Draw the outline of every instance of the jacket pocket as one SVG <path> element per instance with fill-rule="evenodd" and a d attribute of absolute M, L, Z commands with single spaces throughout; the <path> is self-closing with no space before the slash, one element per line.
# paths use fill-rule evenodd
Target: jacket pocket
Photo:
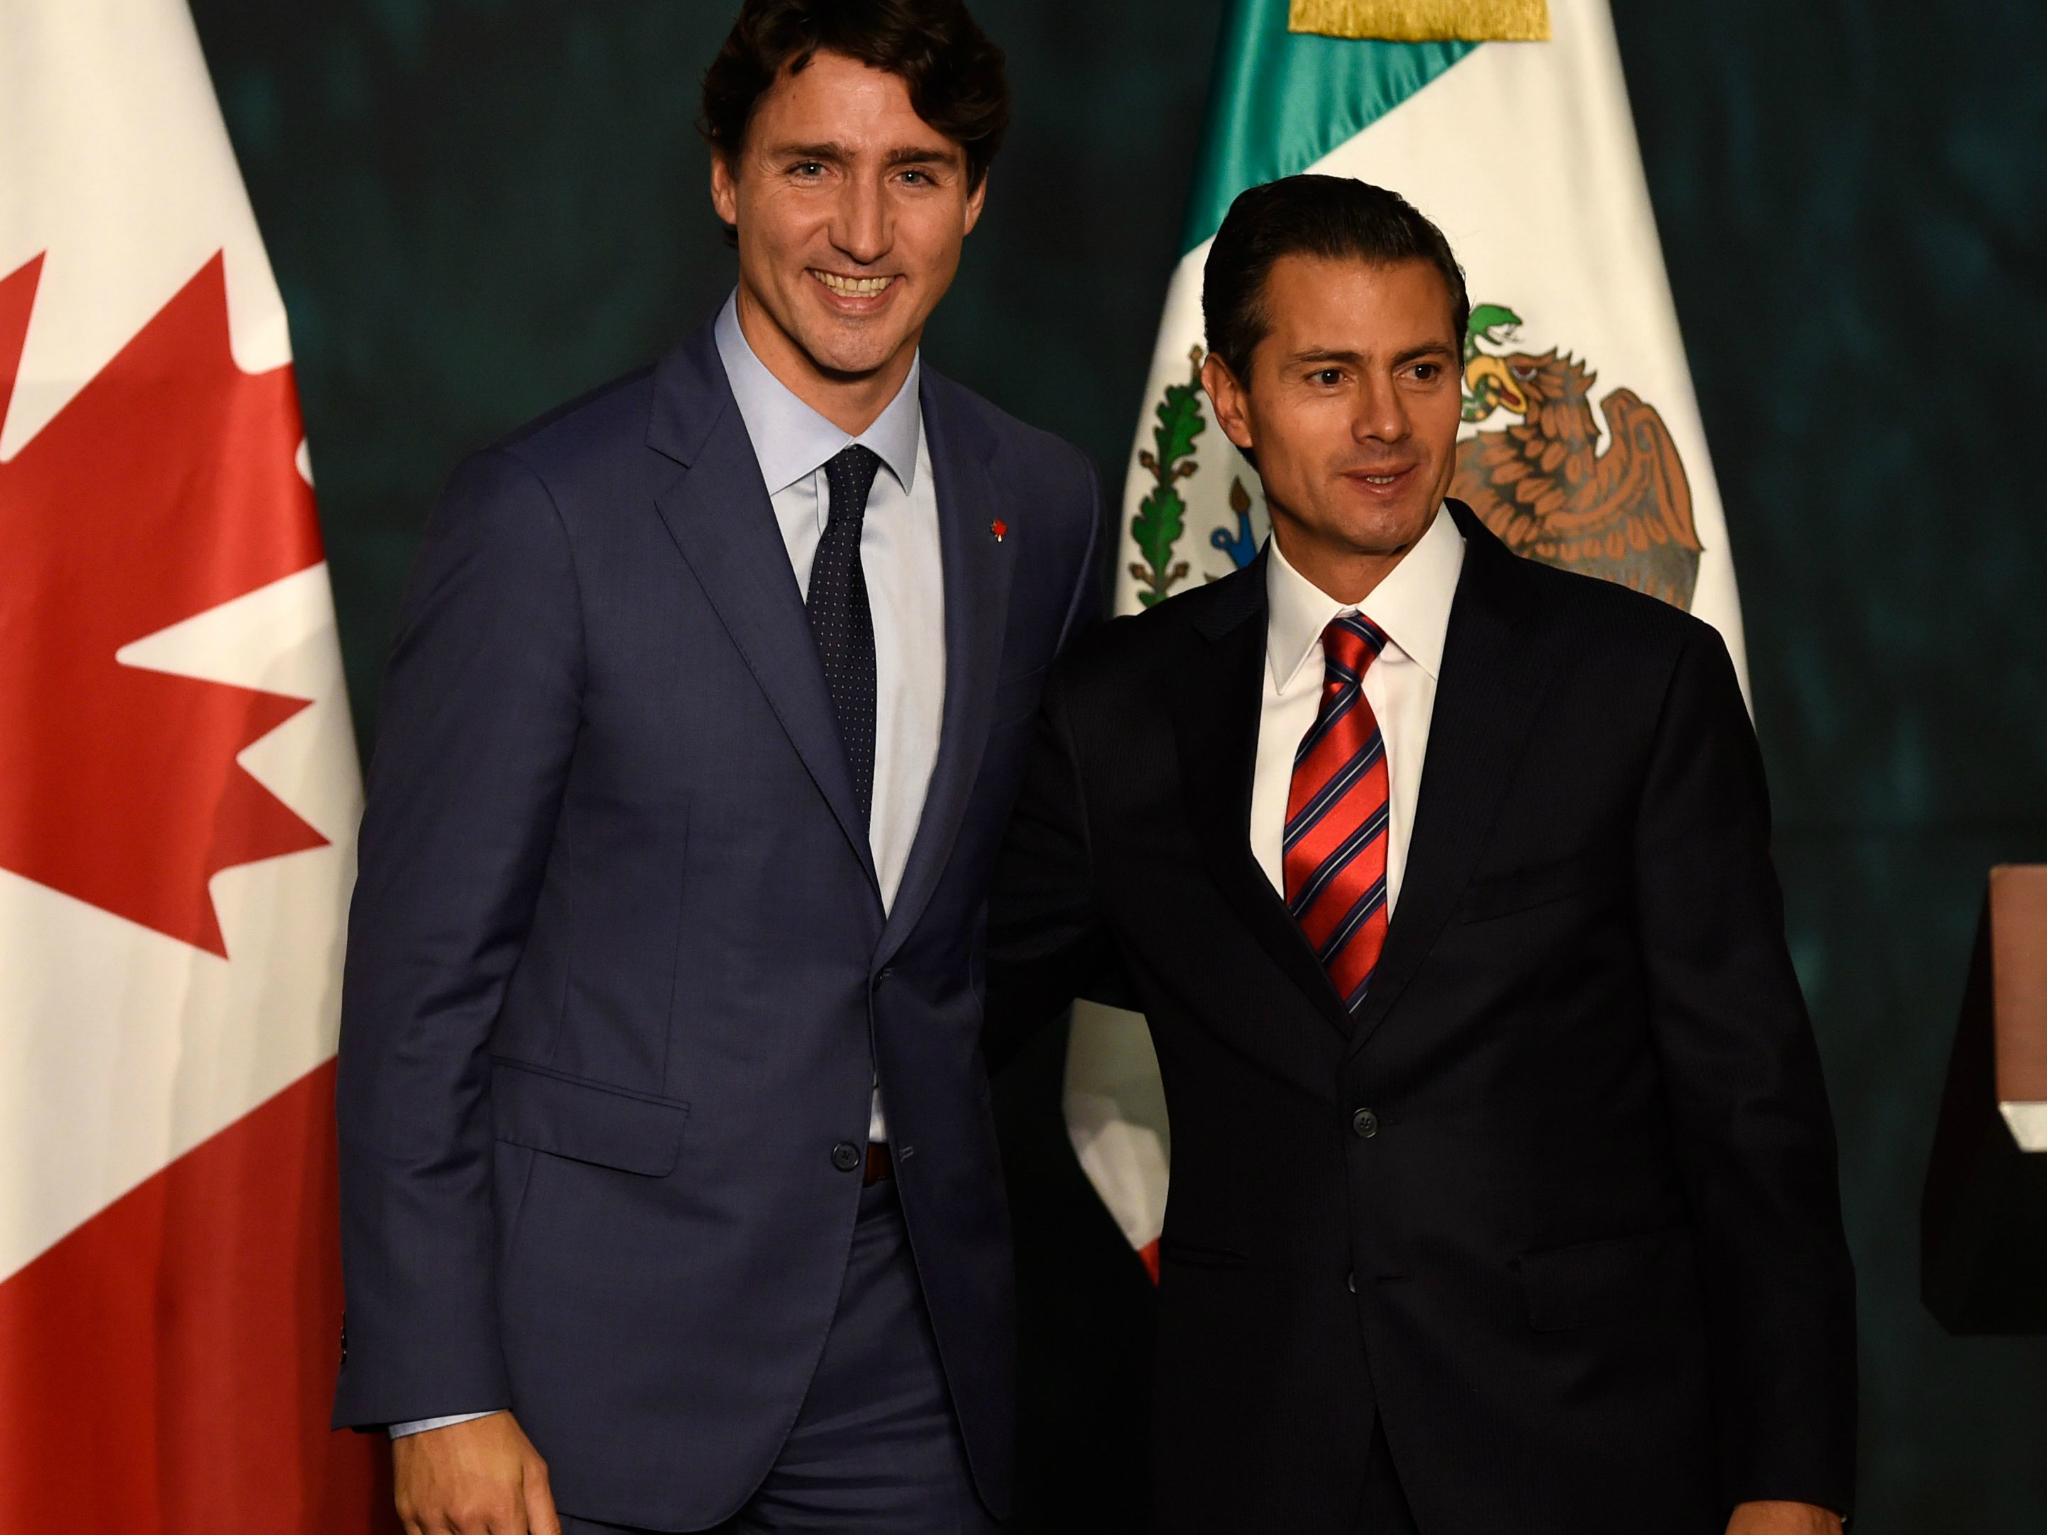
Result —
<path fill-rule="evenodd" d="M 1468 885 L 1455 910 L 1457 921 L 1472 922 L 1503 916 L 1555 902 L 1614 883 L 1612 867 L 1606 852 L 1595 850 L 1491 876 L 1476 878 Z"/>
<path fill-rule="evenodd" d="M 1516 1263 L 1529 1326 L 1537 1332 L 1563 1331 L 1655 1310 L 1676 1281 L 1683 1281 L 1694 1261 L 1689 1229 L 1676 1227 L 1644 1234 L 1572 1245 L 1523 1255 Z"/>
<path fill-rule="evenodd" d="M 493 1059 L 492 1106 L 495 1136 L 498 1140 L 567 1158 L 647 1176 L 665 1176 L 676 1167 L 691 1106 L 686 1103 L 576 1078 L 501 1057 Z"/>
<path fill-rule="evenodd" d="M 1162 1263 L 1193 1268 L 1216 1269 L 1239 1269 L 1248 1267 L 1251 1261 L 1248 1255 L 1234 1249 L 1186 1242 L 1176 1239 L 1162 1238 L 1159 1251 Z"/>

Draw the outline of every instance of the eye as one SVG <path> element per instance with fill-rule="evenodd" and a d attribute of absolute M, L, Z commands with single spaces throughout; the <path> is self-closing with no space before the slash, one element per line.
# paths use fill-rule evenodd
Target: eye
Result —
<path fill-rule="evenodd" d="M 1334 387 L 1343 381 L 1343 370 L 1333 367 L 1315 370 L 1309 377 L 1311 382 L 1326 387 Z"/>
<path fill-rule="evenodd" d="M 1421 362 L 1414 365 L 1414 374 L 1419 382 L 1432 382 L 1439 378 L 1442 372 L 1442 365 L 1434 362 Z"/>
<path fill-rule="evenodd" d="M 902 172 L 903 178 L 912 185 L 927 186 L 934 184 L 932 178 L 928 172 L 920 169 L 908 169 Z"/>
<path fill-rule="evenodd" d="M 823 174 L 824 168 L 823 163 L 812 161 L 796 162 L 790 167 L 791 173 L 800 177 L 814 178 Z"/>

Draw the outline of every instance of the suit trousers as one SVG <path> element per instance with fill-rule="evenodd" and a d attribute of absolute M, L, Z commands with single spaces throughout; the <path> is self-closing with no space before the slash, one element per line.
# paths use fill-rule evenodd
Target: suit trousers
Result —
<path fill-rule="evenodd" d="M 978 1499 L 918 1279 L 895 1184 L 884 1180 L 864 1188 L 837 1310 L 798 1415 L 770 1470 L 739 1511 L 715 1530 L 736 1532 L 827 1531 L 986 1532 L 995 1527 Z M 616 1532 L 636 1529 L 565 1511 L 561 1515 L 564 1532 Z"/>

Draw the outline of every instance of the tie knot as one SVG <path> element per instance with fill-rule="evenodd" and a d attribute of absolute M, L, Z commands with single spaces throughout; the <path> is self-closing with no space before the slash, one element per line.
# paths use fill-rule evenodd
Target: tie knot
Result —
<path fill-rule="evenodd" d="M 868 497 L 882 461 L 876 452 L 856 442 L 839 451 L 825 465 L 830 493 L 828 515 L 831 519 L 849 513 L 857 518 L 864 512 Z"/>
<path fill-rule="evenodd" d="M 1385 645 L 1387 636 L 1363 614 L 1347 614 L 1334 619 L 1322 633 L 1327 670 L 1334 670 L 1353 680 L 1360 678 Z"/>

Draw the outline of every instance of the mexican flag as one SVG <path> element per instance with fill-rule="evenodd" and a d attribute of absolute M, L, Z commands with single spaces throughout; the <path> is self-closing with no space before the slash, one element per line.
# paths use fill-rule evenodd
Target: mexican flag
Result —
<path fill-rule="evenodd" d="M 0 1530 L 368 1529 L 377 1521 L 375 1444 L 326 1430 L 341 1314 L 331 1105 L 342 933 L 361 793 L 283 312 L 184 0 L 0 0 Z"/>
<path fill-rule="evenodd" d="M 1523 556 L 1622 582 L 1689 609 L 1721 630 L 1741 675 L 1745 670 L 1735 568 L 1656 234 L 1606 0 L 1237 0 L 1226 13 L 1180 260 L 1171 276 L 1124 492 L 1118 610 L 1131 613 L 1248 564 L 1267 533 L 1257 477 L 1212 422 L 1197 380 L 1204 354 L 1200 302 L 1203 261 L 1229 203 L 1244 188 L 1305 170 L 1359 178 L 1400 192 L 1443 230 L 1465 270 L 1473 314 L 1463 344 L 1465 419 L 1453 491 Z M 1153 1265 L 1165 1204 L 1169 1144 L 1163 1094 L 1142 1018 L 1084 1004 L 1076 1013 L 1064 1096 L 1070 1135 L 1081 1163 L 1134 1248 Z"/>

